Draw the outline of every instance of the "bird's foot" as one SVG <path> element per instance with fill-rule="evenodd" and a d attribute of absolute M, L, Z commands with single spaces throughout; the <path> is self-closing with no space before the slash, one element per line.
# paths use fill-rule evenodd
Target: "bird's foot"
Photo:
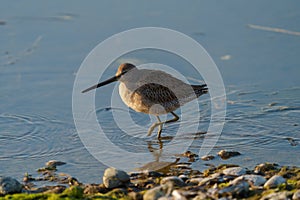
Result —
<path fill-rule="evenodd" d="M 158 123 L 153 123 L 149 129 L 148 130 L 148 134 L 146 135 L 151 136 L 152 133 L 154 129 L 158 126 L 158 137 L 159 139 L 162 131 L 162 127 L 163 123 L 161 122 L 156 122 Z"/>

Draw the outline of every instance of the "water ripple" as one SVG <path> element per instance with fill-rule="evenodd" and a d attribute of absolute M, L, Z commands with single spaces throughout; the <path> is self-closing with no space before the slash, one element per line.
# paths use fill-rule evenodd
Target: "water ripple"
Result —
<path fill-rule="evenodd" d="M 39 116 L 22 115 L 10 114 L 0 114 L 0 128 L 1 132 L 0 139 L 0 152 L 4 152 L 0 156 L 0 160 L 6 160 L 14 158 L 37 158 L 45 157 L 49 158 L 62 153 L 66 153 L 74 151 L 76 147 L 74 145 L 71 149 L 68 144 L 77 143 L 75 142 L 78 138 L 75 131 L 70 124 L 54 119 L 50 119 L 45 117 Z"/>

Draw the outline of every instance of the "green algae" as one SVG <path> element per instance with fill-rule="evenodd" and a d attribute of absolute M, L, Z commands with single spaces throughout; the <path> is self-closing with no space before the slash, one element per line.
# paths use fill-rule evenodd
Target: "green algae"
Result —
<path fill-rule="evenodd" d="M 61 194 L 49 193 L 45 193 L 29 194 L 23 193 L 7 195 L 4 197 L 0 197 L 0 200 L 13 200 L 18 199 L 31 200 L 39 200 L 37 199 L 46 200 L 56 200 L 60 199 L 64 200 L 81 199 L 85 199 L 83 195 L 83 189 L 79 187 L 75 186 L 68 188 Z"/>
<path fill-rule="evenodd" d="M 68 188 L 61 194 L 62 196 L 78 198 L 79 199 L 83 198 L 83 188 L 82 188 L 78 186 L 73 186 L 69 188 Z"/>

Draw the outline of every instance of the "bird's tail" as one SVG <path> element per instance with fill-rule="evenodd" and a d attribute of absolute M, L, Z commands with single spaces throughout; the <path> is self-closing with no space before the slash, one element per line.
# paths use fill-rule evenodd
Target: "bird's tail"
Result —
<path fill-rule="evenodd" d="M 197 97 L 202 96 L 200 95 L 204 94 L 208 93 L 208 89 L 206 84 L 202 84 L 204 85 L 191 85 Z"/>

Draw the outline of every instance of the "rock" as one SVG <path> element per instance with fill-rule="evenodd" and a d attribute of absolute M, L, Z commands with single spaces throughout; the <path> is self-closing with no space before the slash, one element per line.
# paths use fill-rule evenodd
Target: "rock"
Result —
<path fill-rule="evenodd" d="M 173 198 L 171 199 L 180 200 L 187 200 L 187 198 L 183 195 L 181 194 L 179 190 L 173 190 L 172 195 Z"/>
<path fill-rule="evenodd" d="M 145 194 L 143 196 L 143 200 L 156 200 L 161 197 L 165 196 L 164 186 L 163 188 L 163 186 L 160 186 L 153 188 L 145 192 Z"/>
<path fill-rule="evenodd" d="M 257 165 L 254 170 L 255 173 L 264 174 L 269 171 L 272 170 L 276 170 L 278 167 L 278 165 L 273 163 L 263 163 L 258 165 Z"/>
<path fill-rule="evenodd" d="M 293 195 L 292 199 L 295 200 L 300 200 L 300 190 L 297 190 Z"/>
<path fill-rule="evenodd" d="M 4 195 L 9 194 L 18 193 L 22 191 L 22 186 L 16 179 L 9 177 L 0 177 L 0 195 Z"/>
<path fill-rule="evenodd" d="M 186 175 L 182 174 L 178 176 L 181 180 L 182 178 L 182 182 L 183 180 L 184 182 L 190 178 Z"/>
<path fill-rule="evenodd" d="M 278 175 L 276 175 L 272 176 L 264 185 L 264 188 L 274 188 L 281 184 L 286 183 L 286 181 L 282 176 Z"/>
<path fill-rule="evenodd" d="M 191 199 L 197 196 L 200 196 L 201 191 L 199 191 L 196 189 L 194 187 L 194 190 L 192 186 L 191 188 L 186 188 L 176 189 L 176 191 L 178 191 L 180 195 L 187 199 Z M 173 197 L 175 197 L 173 194 L 173 193 L 175 190 L 172 193 Z M 173 198 L 175 199 L 177 198 Z"/>
<path fill-rule="evenodd" d="M 266 180 L 263 176 L 259 175 L 251 174 L 245 174 L 247 175 L 243 175 L 238 177 L 232 181 L 232 184 L 236 184 L 234 183 L 237 182 L 241 180 L 246 180 L 251 185 L 255 186 L 259 186 L 263 185 L 266 181 Z"/>
<path fill-rule="evenodd" d="M 242 155 L 240 153 L 235 151 L 230 151 L 222 150 L 218 152 L 218 154 L 221 158 L 225 160 L 235 156 Z"/>
<path fill-rule="evenodd" d="M 197 178 L 192 178 L 187 180 L 187 183 L 189 183 L 197 185 L 205 178 L 202 177 L 195 177 Z"/>
<path fill-rule="evenodd" d="M 42 188 L 39 189 L 42 189 L 38 192 L 42 192 L 46 194 L 49 193 L 47 194 L 51 194 L 55 193 L 58 194 L 63 192 L 66 188 L 66 186 L 58 185 L 56 186 L 46 186 Z"/>
<path fill-rule="evenodd" d="M 116 188 L 124 185 L 130 181 L 130 179 L 129 175 L 125 172 L 121 170 L 118 170 L 114 168 L 107 168 L 104 173 L 103 178 L 103 182 L 105 186 L 105 187 L 110 189 L 112 188 Z"/>
<path fill-rule="evenodd" d="M 61 194 L 64 195 L 71 196 L 75 199 L 83 199 L 83 188 L 82 188 L 78 186 L 72 186 L 68 188 Z"/>
<path fill-rule="evenodd" d="M 61 161 L 55 160 L 51 160 L 47 162 L 46 165 L 48 167 L 52 167 L 56 168 L 58 166 L 65 165 L 66 163 Z"/>
<path fill-rule="evenodd" d="M 135 200 L 143 200 L 143 196 L 138 192 L 132 192 L 134 191 L 130 192 L 129 191 L 128 195 L 130 199 Z"/>
<path fill-rule="evenodd" d="M 261 200 L 288 200 L 291 198 L 288 198 L 288 193 L 286 191 L 282 191 L 284 192 L 272 193 L 262 197 Z"/>
<path fill-rule="evenodd" d="M 166 177 L 161 180 L 160 183 L 162 185 L 168 183 L 172 183 L 174 187 L 175 186 L 182 187 L 186 185 L 181 178 L 180 178 L 176 176 L 169 176 L 171 177 Z"/>
<path fill-rule="evenodd" d="M 173 197 L 170 196 L 166 197 L 168 196 L 164 196 L 157 199 L 158 200 L 174 200 Z"/>
<path fill-rule="evenodd" d="M 232 168 L 228 168 L 223 170 L 223 174 L 228 175 L 236 176 L 240 176 L 246 174 L 247 170 L 245 168 L 239 167 L 230 167 Z"/>
<path fill-rule="evenodd" d="M 211 160 L 215 158 L 213 155 L 205 155 L 207 156 L 202 156 L 201 159 L 205 161 L 207 161 Z"/>
<path fill-rule="evenodd" d="M 68 177 L 67 180 L 69 185 L 72 186 L 77 186 L 82 185 L 76 178 L 72 177 Z"/>
<path fill-rule="evenodd" d="M 224 196 L 242 197 L 246 197 L 246 196 L 249 191 L 249 186 L 248 182 L 242 180 L 238 182 L 234 185 L 231 185 L 220 190 L 218 192 L 219 195 Z"/>
<path fill-rule="evenodd" d="M 205 185 L 209 185 L 207 184 L 211 185 L 215 183 L 222 182 L 223 179 L 220 173 L 215 173 L 213 174 L 208 177 L 204 178 L 200 181 L 198 185 L 200 186 Z"/>
<path fill-rule="evenodd" d="M 99 193 L 107 193 L 109 190 L 103 185 L 105 184 L 87 184 L 86 186 L 85 184 L 84 190 L 84 194 L 90 194 L 88 195 Z"/>
<path fill-rule="evenodd" d="M 128 193 L 127 189 L 123 188 L 115 188 L 113 189 L 107 193 L 105 194 L 109 197 L 111 197 L 108 199 L 123 199 L 127 197 Z"/>
<path fill-rule="evenodd" d="M 198 192 L 197 196 L 192 199 L 194 200 L 199 200 L 208 199 L 208 197 L 204 192 L 198 191 Z"/>

